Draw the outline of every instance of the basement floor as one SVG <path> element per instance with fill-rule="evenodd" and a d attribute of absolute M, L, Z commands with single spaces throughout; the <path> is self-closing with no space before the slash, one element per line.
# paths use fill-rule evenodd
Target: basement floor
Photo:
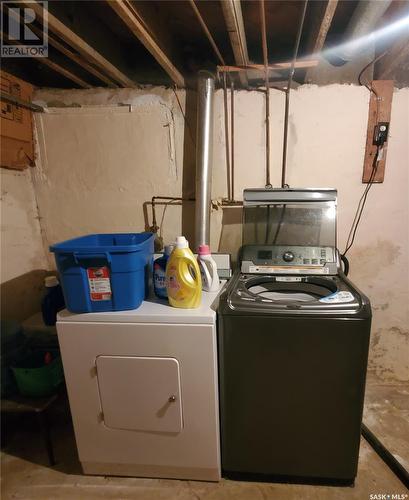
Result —
<path fill-rule="evenodd" d="M 213 483 L 173 480 L 86 476 L 82 475 L 76 452 L 75 442 L 70 418 L 65 403 L 55 408 L 52 418 L 54 422 L 53 439 L 57 464 L 53 467 L 48 466 L 42 440 L 31 417 L 25 416 L 11 422 L 6 427 L 6 445 L 2 450 L 1 457 L 2 465 L 1 496 L 2 500 L 17 499 L 66 499 L 72 500 L 113 499 L 174 500 L 266 500 L 270 499 L 291 500 L 350 500 L 369 500 L 371 494 L 401 495 L 406 499 L 408 491 L 367 443 L 362 438 L 357 481 L 354 488 L 238 482 L 223 479 L 219 484 Z M 383 385 L 373 379 L 368 379 L 364 422 L 407 469 L 409 464 L 409 386 Z"/>

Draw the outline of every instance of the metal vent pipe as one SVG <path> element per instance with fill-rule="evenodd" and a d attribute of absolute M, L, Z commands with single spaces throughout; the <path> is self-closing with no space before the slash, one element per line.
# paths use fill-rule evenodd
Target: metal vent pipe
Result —
<path fill-rule="evenodd" d="M 196 247 L 202 244 L 209 244 L 210 240 L 210 218 L 211 188 L 212 150 L 213 122 L 214 92 L 215 83 L 213 75 L 206 71 L 199 71 L 198 76 L 197 101 L 197 127 L 196 150 L 196 195 L 195 218 L 195 241 Z"/>

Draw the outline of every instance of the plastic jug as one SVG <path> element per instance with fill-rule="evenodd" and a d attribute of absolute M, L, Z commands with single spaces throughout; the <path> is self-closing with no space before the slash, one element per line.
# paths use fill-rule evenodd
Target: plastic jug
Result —
<path fill-rule="evenodd" d="M 164 249 L 164 255 L 155 260 L 154 265 L 154 290 L 156 295 L 160 298 L 166 299 L 168 297 L 167 293 L 166 280 L 166 270 L 167 262 L 170 256 L 173 249 L 173 245 L 167 245 Z"/>
<path fill-rule="evenodd" d="M 47 291 L 42 300 L 41 309 L 42 307 L 42 314 L 44 323 L 48 326 L 54 326 L 56 323 L 56 319 L 57 313 L 65 307 L 65 303 L 63 293 L 60 285 L 58 280 L 56 276 L 47 276 L 44 281 L 45 285 Z"/>
<path fill-rule="evenodd" d="M 202 288 L 204 291 L 213 292 L 218 291 L 219 287 L 219 279 L 216 262 L 214 260 L 211 256 L 210 250 L 208 245 L 200 245 L 198 251 L 198 263 L 201 275 L 202 281 Z"/>
<path fill-rule="evenodd" d="M 176 245 L 167 263 L 166 272 L 166 283 L 169 303 L 174 307 L 183 308 L 198 308 L 201 302 L 201 295 L 202 287 L 200 271 L 197 261 L 190 249 L 187 241 L 184 236 L 179 236 L 176 240 Z"/>

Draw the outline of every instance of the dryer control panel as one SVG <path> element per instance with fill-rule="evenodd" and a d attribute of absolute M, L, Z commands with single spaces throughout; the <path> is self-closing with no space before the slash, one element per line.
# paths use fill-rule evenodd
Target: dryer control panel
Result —
<path fill-rule="evenodd" d="M 336 253 L 334 247 L 308 246 L 292 246 L 246 245 L 242 247 L 241 266 L 242 273 L 264 273 L 262 274 L 297 273 L 302 272 L 308 274 L 336 274 L 337 270 Z"/>

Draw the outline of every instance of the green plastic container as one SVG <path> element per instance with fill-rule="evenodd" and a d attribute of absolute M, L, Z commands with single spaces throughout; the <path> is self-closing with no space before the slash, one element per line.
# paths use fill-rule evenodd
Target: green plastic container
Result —
<path fill-rule="evenodd" d="M 56 392 L 61 384 L 64 380 L 64 376 L 61 357 L 58 351 L 48 350 L 38 351 L 33 352 L 12 369 L 19 391 L 23 396 L 34 397 L 41 397 L 50 395 Z M 52 360 L 49 364 L 45 364 L 45 358 L 47 351 L 51 354 Z"/>

